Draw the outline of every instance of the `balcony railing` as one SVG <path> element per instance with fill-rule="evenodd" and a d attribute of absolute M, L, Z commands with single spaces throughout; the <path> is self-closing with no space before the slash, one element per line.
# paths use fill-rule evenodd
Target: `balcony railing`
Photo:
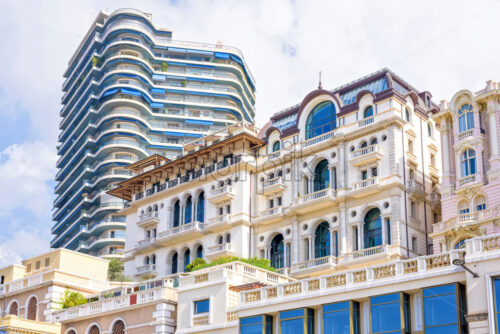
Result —
<path fill-rule="evenodd" d="M 347 261 L 350 261 L 370 256 L 385 253 L 388 251 L 387 245 L 381 245 L 379 246 L 373 247 L 360 250 L 345 254 L 344 258 L 346 262 Z"/>
<path fill-rule="evenodd" d="M 466 138 L 471 137 L 475 134 L 474 133 L 473 129 L 469 130 L 463 132 L 458 135 L 458 139 L 461 140 L 465 139 Z"/>
<path fill-rule="evenodd" d="M 268 180 L 265 180 L 263 183 L 263 187 L 266 188 L 273 185 L 280 183 L 283 184 L 281 175 Z"/>
<path fill-rule="evenodd" d="M 230 215 L 226 213 L 227 214 L 220 215 L 216 217 L 212 218 L 209 219 L 208 226 L 223 223 L 230 223 L 231 221 L 231 217 Z"/>
<path fill-rule="evenodd" d="M 408 180 L 407 183 L 407 189 L 411 191 L 425 192 L 424 191 L 424 187 L 421 183 L 414 180 Z"/>
<path fill-rule="evenodd" d="M 210 255 L 215 253 L 226 252 L 232 252 L 232 244 L 230 243 L 226 243 L 222 244 L 219 244 L 214 246 L 208 247 L 208 250 L 207 255 Z"/>
<path fill-rule="evenodd" d="M 138 267 L 137 268 L 137 274 L 142 274 L 150 272 L 156 271 L 156 264 L 147 264 L 149 265 L 145 265 Z"/>
<path fill-rule="evenodd" d="M 475 174 L 460 178 L 459 181 L 460 186 L 465 185 L 463 184 L 471 183 L 476 181 L 476 174 Z"/>
<path fill-rule="evenodd" d="M 360 157 L 367 154 L 371 153 L 377 150 L 378 148 L 378 144 L 374 144 L 374 145 L 367 146 L 354 151 L 353 153 L 353 157 L 355 158 Z"/>
<path fill-rule="evenodd" d="M 159 217 L 159 213 L 157 212 L 149 212 L 144 214 L 143 214 L 138 217 L 138 222 L 139 224 L 142 223 L 152 220 L 158 219 Z"/>
<path fill-rule="evenodd" d="M 297 263 L 292 265 L 292 272 L 295 272 L 305 270 L 316 267 L 326 265 L 335 265 L 337 262 L 337 258 L 333 256 L 324 256 L 326 257 L 317 258 Z"/>
<path fill-rule="evenodd" d="M 166 237 L 186 231 L 193 229 L 197 229 L 204 230 L 204 224 L 200 222 L 195 221 L 190 223 L 181 225 L 167 230 L 160 233 L 159 234 L 159 238 L 163 238 Z"/>
<path fill-rule="evenodd" d="M 268 216 L 276 214 L 282 214 L 283 212 L 283 207 L 281 206 L 276 206 L 278 207 L 269 208 L 261 211 L 261 216 Z"/>
<path fill-rule="evenodd" d="M 374 123 L 375 116 L 371 116 L 371 117 L 366 118 L 358 122 L 358 126 L 361 127 Z"/>
<path fill-rule="evenodd" d="M 281 153 L 281 150 L 273 152 L 269 154 L 268 154 L 267 158 L 269 159 L 267 160 L 272 160 L 277 158 L 280 157 Z"/>
<path fill-rule="evenodd" d="M 357 190 L 365 188 L 373 185 L 378 184 L 378 177 L 373 177 L 363 180 L 362 180 L 353 184 L 353 190 Z"/>
<path fill-rule="evenodd" d="M 156 238 L 146 238 L 148 239 L 144 239 L 137 242 L 136 247 L 144 247 L 149 245 L 152 244 L 155 239 Z"/>
<path fill-rule="evenodd" d="M 335 191 L 331 188 L 327 188 L 299 197 L 294 199 L 295 204 L 303 204 L 329 195 L 331 196 L 335 196 Z"/>
<path fill-rule="evenodd" d="M 334 136 L 334 131 L 331 131 L 316 137 L 314 137 L 303 142 L 302 145 L 305 148 L 309 147 L 318 143 L 325 141 Z"/>

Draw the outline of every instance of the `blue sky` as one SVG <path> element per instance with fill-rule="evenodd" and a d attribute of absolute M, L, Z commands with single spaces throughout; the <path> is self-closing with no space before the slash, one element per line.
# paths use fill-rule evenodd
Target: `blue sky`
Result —
<path fill-rule="evenodd" d="M 481 89 L 487 79 L 500 80 L 498 29 L 497 24 L 500 11 L 500 1 L 395 1 L 265 0 L 157 1 L 54 1 L 0 0 L 0 32 L 2 36 L 0 51 L 0 163 L 0 266 L 46 251 L 49 247 L 56 155 L 62 76 L 68 61 L 100 10 L 111 12 L 117 8 L 131 7 L 152 13 L 154 23 L 159 27 L 172 28 L 174 39 L 214 43 L 218 41 L 241 48 L 257 82 L 257 124 L 262 126 L 271 114 L 298 102 L 317 85 L 318 70 L 323 72 L 323 87 L 332 88 L 384 67 L 389 67 L 420 90 L 430 90 L 436 103 L 445 98 L 449 100 L 456 91 L 465 88 L 475 91 Z"/>

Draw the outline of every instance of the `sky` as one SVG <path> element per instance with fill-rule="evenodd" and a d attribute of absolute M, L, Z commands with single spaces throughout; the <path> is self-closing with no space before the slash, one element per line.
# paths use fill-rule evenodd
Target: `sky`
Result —
<path fill-rule="evenodd" d="M 481 90 L 487 80 L 500 80 L 498 18 L 500 14 L 500 0 L 450 1 L 409 1 L 259 0 L 151 1 L 75 0 L 0 0 L 0 34 L 2 38 L 0 49 L 0 202 L 0 267 L 49 250 L 52 205 L 57 156 L 56 152 L 63 73 L 71 56 L 101 10 L 110 13 L 119 8 L 133 8 L 152 13 L 155 26 L 173 30 L 173 39 L 211 43 L 219 42 L 240 48 L 257 82 L 256 124 L 262 127 L 272 114 L 299 102 L 318 85 L 318 72 L 322 72 L 323 88 L 331 89 L 385 67 L 390 68 L 419 90 L 432 92 L 434 102 L 450 99 L 460 89 Z"/>

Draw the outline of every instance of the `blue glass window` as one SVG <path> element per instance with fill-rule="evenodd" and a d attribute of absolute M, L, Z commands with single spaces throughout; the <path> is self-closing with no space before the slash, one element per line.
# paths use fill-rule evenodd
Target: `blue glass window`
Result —
<path fill-rule="evenodd" d="M 405 109 L 405 120 L 408 122 L 410 122 L 410 111 L 408 107 L 406 108 Z"/>
<path fill-rule="evenodd" d="M 359 302 L 348 301 L 346 302 L 342 302 L 326 305 L 323 306 L 323 333 L 325 334 L 329 333 L 342 334 L 360 334 Z"/>
<path fill-rule="evenodd" d="M 191 250 L 187 249 L 184 254 L 184 270 L 185 272 L 186 268 L 190 263 L 190 251 Z"/>
<path fill-rule="evenodd" d="M 493 290 L 494 296 L 494 305 L 495 321 L 496 329 L 495 334 L 500 334 L 500 277 L 496 277 L 493 281 L 493 285 L 494 291 Z"/>
<path fill-rule="evenodd" d="M 198 247 L 196 251 L 196 258 L 203 258 L 203 246 L 202 245 L 198 246 Z"/>
<path fill-rule="evenodd" d="M 185 224 L 188 224 L 192 222 L 192 198 L 193 197 L 189 196 L 186 201 L 185 212 Z"/>
<path fill-rule="evenodd" d="M 323 134 L 331 131 L 336 128 L 336 109 L 333 103 L 329 101 L 325 101 L 317 105 L 310 113 L 307 118 L 306 123 L 306 140 Z"/>
<path fill-rule="evenodd" d="M 280 312 L 280 334 L 314 334 L 314 310 L 310 309 L 299 309 L 293 310 Z"/>
<path fill-rule="evenodd" d="M 274 143 L 272 148 L 273 152 L 279 151 L 280 149 L 280 143 L 281 142 L 278 141 L 274 142 Z"/>
<path fill-rule="evenodd" d="M 372 117 L 374 113 L 373 111 L 373 107 L 371 106 L 368 107 L 364 110 L 363 117 L 366 118 Z"/>
<path fill-rule="evenodd" d="M 205 199 L 204 192 L 201 192 L 198 197 L 197 206 L 197 213 L 196 211 L 197 219 L 195 219 L 199 222 L 204 223 L 204 207 Z"/>
<path fill-rule="evenodd" d="M 178 254 L 177 252 L 173 254 L 171 268 L 171 273 L 174 274 L 178 272 Z"/>
<path fill-rule="evenodd" d="M 486 209 L 486 204 L 484 203 L 480 203 L 482 204 L 478 204 L 476 207 L 477 212 L 478 211 L 482 211 Z"/>
<path fill-rule="evenodd" d="M 382 245 L 382 221 L 379 208 L 373 208 L 367 213 L 364 219 L 364 227 L 363 225 L 364 233 L 364 247 L 369 248 L 377 246 Z"/>
<path fill-rule="evenodd" d="M 209 299 L 204 299 L 206 300 L 195 301 L 194 306 L 194 314 L 207 313 L 209 312 L 209 308 L 210 302 L 209 304 Z"/>
<path fill-rule="evenodd" d="M 180 225 L 180 204 L 179 200 L 177 200 L 174 205 L 173 220 L 173 227 L 176 227 Z"/>
<path fill-rule="evenodd" d="M 272 316 L 262 315 L 258 316 L 243 318 L 240 319 L 240 334 L 272 334 Z"/>
<path fill-rule="evenodd" d="M 461 157 L 462 173 L 462 177 L 464 177 L 475 174 L 476 172 L 476 158 L 475 151 L 472 149 L 468 149 L 463 152 Z"/>
<path fill-rule="evenodd" d="M 410 333 L 410 329 L 409 296 L 403 293 L 396 293 L 394 294 L 371 297 L 370 301 L 371 305 L 371 333 L 375 334 L 382 333 L 390 333 L 394 332 L 401 333 Z"/>
<path fill-rule="evenodd" d="M 329 186 L 329 173 L 328 162 L 325 158 L 325 160 L 320 161 L 315 168 L 314 179 L 314 191 L 317 191 L 325 189 Z"/>
<path fill-rule="evenodd" d="M 271 248 L 270 252 L 271 260 L 271 266 L 278 269 L 279 268 L 283 268 L 284 266 L 284 246 L 283 237 L 280 233 L 273 238 L 273 239 L 271 243 Z"/>
<path fill-rule="evenodd" d="M 320 224 L 316 229 L 314 243 L 315 241 L 315 258 L 319 258 L 331 255 L 330 254 L 330 237 L 329 224 L 325 221 Z"/>
<path fill-rule="evenodd" d="M 472 105 L 466 104 L 465 103 L 460 109 L 458 113 L 459 121 L 459 132 L 463 132 L 474 128 L 474 119 L 472 109 Z"/>
<path fill-rule="evenodd" d="M 433 334 L 437 333 L 442 334 L 461 333 L 465 333 L 466 327 L 464 319 L 465 309 L 464 291 L 463 286 L 456 284 L 445 285 L 423 289 L 424 307 L 424 332 L 427 334 Z"/>

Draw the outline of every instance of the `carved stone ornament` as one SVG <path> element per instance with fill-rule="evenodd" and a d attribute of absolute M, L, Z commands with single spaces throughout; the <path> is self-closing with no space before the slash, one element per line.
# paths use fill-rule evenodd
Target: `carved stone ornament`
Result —
<path fill-rule="evenodd" d="M 469 314 L 465 315 L 465 317 L 468 322 L 483 321 L 487 320 L 488 318 L 488 313 L 486 312 L 481 312 L 483 313 L 479 313 Z"/>
<path fill-rule="evenodd" d="M 485 232 L 480 229 L 479 225 L 472 225 L 468 226 L 461 226 L 457 228 L 453 228 L 446 232 L 445 235 L 446 244 L 448 248 L 449 249 L 452 242 L 458 239 L 475 237 L 483 235 L 484 233 Z"/>

